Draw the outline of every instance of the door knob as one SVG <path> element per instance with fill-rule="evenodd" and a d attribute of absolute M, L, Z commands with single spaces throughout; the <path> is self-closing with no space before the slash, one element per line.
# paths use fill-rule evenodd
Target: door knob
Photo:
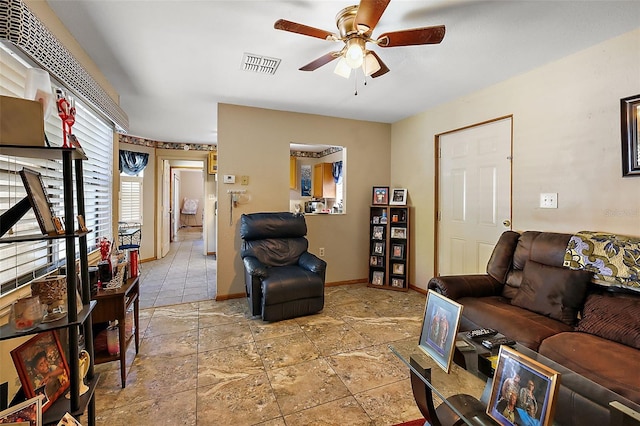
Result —
<path fill-rule="evenodd" d="M 503 224 L 506 227 L 510 227 L 511 225 L 511 224 L 510 220 L 505 220 L 504 219 Z"/>

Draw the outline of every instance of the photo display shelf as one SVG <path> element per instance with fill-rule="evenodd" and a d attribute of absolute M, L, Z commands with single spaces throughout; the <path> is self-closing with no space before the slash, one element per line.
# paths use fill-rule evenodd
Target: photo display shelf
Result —
<path fill-rule="evenodd" d="M 96 302 L 91 301 L 89 284 L 87 232 L 72 231 L 76 228 L 75 222 L 77 215 L 85 216 L 83 162 L 87 158 L 81 148 L 42 147 L 2 145 L 0 149 L 0 154 L 14 157 L 59 160 L 62 174 L 64 213 L 63 231 L 31 235 L 0 238 L 0 244 L 14 244 L 24 241 L 59 239 L 65 239 L 65 259 L 75 259 L 79 264 L 81 281 L 77 282 L 76 268 L 66 268 L 67 298 L 67 307 L 77 306 L 77 294 L 80 289 L 82 307 L 80 311 L 69 308 L 65 317 L 53 322 L 40 324 L 37 328 L 26 332 L 17 332 L 7 326 L 0 327 L 0 340 L 7 340 L 29 335 L 38 336 L 49 332 L 66 331 L 66 336 L 61 344 L 69 371 L 69 389 L 61 396 L 50 403 L 43 415 L 42 424 L 56 424 L 68 412 L 75 417 L 85 414 L 86 426 L 95 426 L 95 388 L 100 376 L 94 372 L 94 357 L 92 323 L 92 312 L 96 306 Z M 15 223 L 27 211 L 34 208 L 33 198 L 38 199 L 43 194 L 32 194 L 15 205 L 2 215 L 2 219 Z M 80 350 L 80 329 L 82 329 L 86 350 L 90 356 L 86 379 L 89 390 L 80 396 L 79 358 Z M 10 405 L 15 405 L 34 395 L 26 395 L 24 382 L 22 388 L 15 396 Z M 43 202 L 39 199 L 40 214 L 46 216 L 47 212 Z M 33 175 L 27 184 L 38 183 Z M 49 227 L 49 222 L 40 222 L 41 227 Z M 14 226 L 4 223 L 2 228 Z M 75 258 L 78 251 L 79 259 Z"/>
<path fill-rule="evenodd" d="M 372 287 L 401 291 L 408 291 L 408 281 L 409 229 L 409 207 L 371 205 L 370 210 L 370 228 L 369 237 L 370 241 L 368 277 L 368 286 Z"/>

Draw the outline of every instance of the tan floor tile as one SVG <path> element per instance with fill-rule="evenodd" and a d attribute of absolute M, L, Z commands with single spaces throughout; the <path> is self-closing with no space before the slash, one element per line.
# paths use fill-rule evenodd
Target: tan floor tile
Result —
<path fill-rule="evenodd" d="M 332 356 L 328 358 L 329 363 L 352 393 L 355 394 L 401 380 L 408 377 L 408 372 L 398 367 L 397 360 L 385 344 L 379 346 L 371 347 Z"/>
<path fill-rule="evenodd" d="M 138 402 L 162 398 L 170 394 L 195 389 L 197 381 L 197 357 L 195 353 L 191 355 L 174 358 L 164 358 L 159 363 L 157 358 L 143 359 L 138 357 L 129 372 L 126 388 L 119 391 L 116 400 L 115 406 L 119 407 Z"/>
<path fill-rule="evenodd" d="M 355 395 L 356 399 L 367 413 L 373 420 L 375 425 L 380 426 L 385 426 L 392 425 L 406 421 L 422 418 L 421 414 L 415 403 L 413 396 L 409 379 L 405 379 L 366 391 Z"/>
<path fill-rule="evenodd" d="M 182 392 L 173 392 L 166 389 L 164 395 L 155 399 L 151 399 L 138 402 L 129 403 L 110 410 L 102 411 L 97 411 L 96 426 L 174 426 L 178 425 L 183 426 L 196 426 L 196 388 Z"/>
<path fill-rule="evenodd" d="M 282 337 L 256 342 L 256 346 L 262 358 L 267 370 L 284 367 L 306 361 L 318 358 L 320 354 L 315 346 L 304 333 L 300 332 Z"/>
<path fill-rule="evenodd" d="M 198 336 L 198 352 L 200 353 L 225 347 L 236 346 L 248 343 L 253 342 L 253 336 L 250 328 L 246 321 L 241 322 L 217 325 L 212 327 L 200 328 Z"/>
<path fill-rule="evenodd" d="M 268 371 L 268 376 L 279 406 L 284 416 L 334 400 L 343 398 L 349 395 L 349 391 L 326 361 L 321 359 L 314 360 L 300 363 L 286 367 Z"/>
<path fill-rule="evenodd" d="M 144 338 L 141 343 L 138 358 L 169 357 L 178 357 L 197 353 L 198 343 L 198 330 L 191 330 L 186 332 L 181 332 L 170 334 L 164 334 L 156 336 Z"/>
<path fill-rule="evenodd" d="M 235 380 L 246 377 L 253 374 L 258 374 L 264 372 L 264 366 L 259 354 L 256 349 L 254 343 L 249 344 L 229 347 L 198 353 L 198 387 L 210 386 L 221 382 Z"/>
<path fill-rule="evenodd" d="M 348 324 L 343 322 L 341 323 L 336 321 L 336 324 L 324 325 L 315 324 L 302 327 L 305 333 L 318 349 L 322 356 L 328 356 L 360 349 L 371 345 L 370 341 L 357 332 Z"/>
<path fill-rule="evenodd" d="M 286 416 L 285 418 L 287 426 L 336 426 L 351 425 L 372 426 L 374 423 L 353 396 L 348 397 L 333 401 L 302 411 Z"/>
<path fill-rule="evenodd" d="M 255 340 L 257 341 L 276 338 L 297 333 L 300 333 L 301 329 L 299 324 L 294 318 L 289 320 L 279 321 L 270 323 L 258 320 L 251 321 L 249 324 Z"/>
<path fill-rule="evenodd" d="M 236 380 L 224 382 L 208 387 L 200 387 L 197 391 L 197 417 L 199 426 L 240 425 L 249 425 L 256 424 L 281 417 L 281 413 L 265 372 Z"/>

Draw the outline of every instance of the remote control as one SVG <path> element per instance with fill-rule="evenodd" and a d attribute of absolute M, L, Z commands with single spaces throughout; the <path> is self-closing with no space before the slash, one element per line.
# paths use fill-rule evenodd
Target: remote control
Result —
<path fill-rule="evenodd" d="M 466 333 L 466 337 L 471 339 L 490 336 L 497 334 L 497 330 L 489 328 L 480 328 L 482 329 L 477 329 L 469 331 Z"/>
<path fill-rule="evenodd" d="M 482 343 L 483 346 L 489 349 L 492 349 L 500 346 L 501 345 L 512 345 L 516 343 L 514 340 L 506 337 L 495 337 L 497 338 L 492 338 L 483 340 Z"/>

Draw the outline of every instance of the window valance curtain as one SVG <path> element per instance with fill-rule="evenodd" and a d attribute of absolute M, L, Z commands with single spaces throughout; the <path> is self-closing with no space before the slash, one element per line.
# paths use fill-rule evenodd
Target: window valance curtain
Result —
<path fill-rule="evenodd" d="M 342 176 L 342 167 L 343 163 L 342 161 L 338 161 L 333 163 L 332 164 L 332 172 L 334 180 L 335 183 L 339 183 L 340 179 Z"/>
<path fill-rule="evenodd" d="M 120 172 L 125 172 L 127 175 L 136 176 L 147 166 L 149 154 L 129 151 L 123 150 L 119 150 L 119 168 Z"/>

